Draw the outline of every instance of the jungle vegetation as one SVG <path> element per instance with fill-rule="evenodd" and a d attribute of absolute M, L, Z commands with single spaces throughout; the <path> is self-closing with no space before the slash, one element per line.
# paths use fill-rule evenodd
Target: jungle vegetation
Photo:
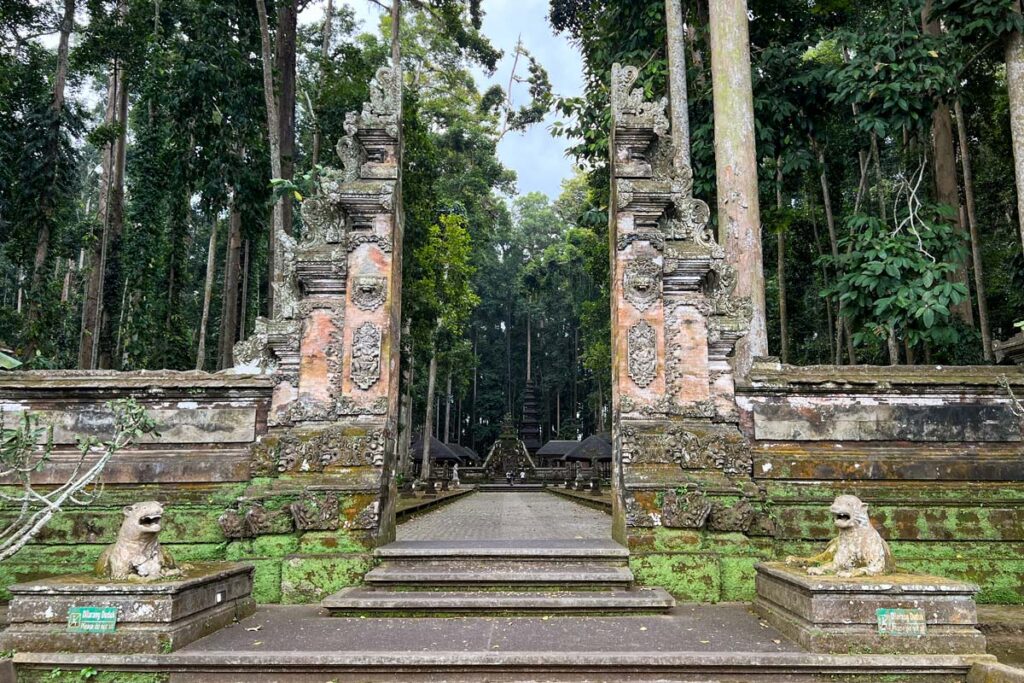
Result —
<path fill-rule="evenodd" d="M 360 25 L 342 0 L 0 0 L 0 345 L 30 368 L 221 369 L 232 366 L 231 348 L 268 312 L 271 226 L 301 235 L 300 203 L 315 190 L 319 168 L 337 163 L 333 150 L 347 113 L 368 97 L 368 80 L 393 52 L 390 21 L 384 1 L 379 25 Z M 1010 110 L 1024 95 L 1020 10 L 1014 0 L 749 0 L 770 352 L 790 363 L 993 363 L 992 341 L 1009 337 L 1024 314 L 1024 259 L 1013 150 Z M 486 449 L 506 414 L 517 414 L 525 386 L 527 347 L 541 401 L 544 437 L 574 438 L 607 428 L 610 379 L 607 217 L 608 83 L 613 62 L 637 64 L 648 97 L 662 97 L 666 88 L 664 0 L 551 0 L 549 22 L 584 57 L 584 93 L 557 94 L 527 44 L 494 46 L 481 30 L 486 4 L 475 0 L 405 0 L 399 34 L 404 76 L 405 324 L 402 389 L 414 402 L 406 433 L 425 424 L 442 439 Z M 707 0 L 683 1 L 695 194 L 715 207 L 713 112 Z M 496 156 L 499 139 L 543 122 L 551 110 L 559 116 L 553 132 L 570 137 L 579 170 L 556 197 L 517 193 L 515 176 Z M 504 87 L 478 88 L 472 69 L 493 73 L 504 50 L 520 56 L 508 81 L 526 86 L 516 103 Z M 309 9 L 317 9 L 315 22 L 298 20 Z M 441 267 L 460 277 L 438 280 Z"/>

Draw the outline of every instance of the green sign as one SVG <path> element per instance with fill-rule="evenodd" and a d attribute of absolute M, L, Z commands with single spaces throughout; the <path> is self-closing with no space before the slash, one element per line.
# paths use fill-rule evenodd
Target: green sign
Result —
<path fill-rule="evenodd" d="M 876 612 L 879 635 L 902 636 L 926 636 L 926 619 L 924 609 L 878 608 Z"/>
<path fill-rule="evenodd" d="M 114 632 L 117 619 L 117 607 L 71 607 L 68 611 L 67 627 L 69 632 L 80 633 L 95 633 Z"/>

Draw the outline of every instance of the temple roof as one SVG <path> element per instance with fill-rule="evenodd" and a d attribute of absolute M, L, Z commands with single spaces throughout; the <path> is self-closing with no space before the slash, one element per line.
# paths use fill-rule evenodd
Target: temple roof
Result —
<path fill-rule="evenodd" d="M 450 462 L 463 464 L 464 459 L 457 454 L 449 445 L 443 443 L 435 437 L 430 436 L 430 457 L 432 461 L 439 462 Z M 411 457 L 415 460 L 422 460 L 423 442 L 422 436 L 417 436 L 410 446 Z"/>
<path fill-rule="evenodd" d="M 481 458 L 476 452 L 469 448 L 458 444 L 447 444 L 447 447 L 460 457 L 461 457 L 466 464 L 479 462 Z"/>
<path fill-rule="evenodd" d="M 537 455 L 546 456 L 561 456 L 566 454 L 582 442 L 575 440 L 550 440 L 537 451 Z"/>
<path fill-rule="evenodd" d="M 592 435 L 580 442 L 562 458 L 565 461 L 591 461 L 612 460 L 612 446 L 607 434 Z"/>

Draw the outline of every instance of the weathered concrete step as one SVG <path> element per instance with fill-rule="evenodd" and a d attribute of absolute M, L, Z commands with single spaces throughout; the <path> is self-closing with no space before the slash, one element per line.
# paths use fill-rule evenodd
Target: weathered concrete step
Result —
<path fill-rule="evenodd" d="M 872 683 L 885 680 L 903 683 L 965 683 L 973 664 L 966 658 L 952 656 L 820 655 L 801 653 L 635 651 L 631 652 L 582 652 L 574 648 L 547 652 L 454 652 L 450 651 L 358 652 L 235 649 L 230 651 L 181 652 L 168 655 L 42 654 L 18 653 L 13 660 L 18 674 L 38 680 L 57 668 L 69 675 L 82 671 L 156 673 L 168 674 L 170 683 L 299 683 L 393 681 L 446 681 L 450 683 L 476 681 L 624 683 L 662 681 L 684 683 L 825 683 L 839 680 Z"/>
<path fill-rule="evenodd" d="M 467 614 L 506 615 L 538 613 L 549 614 L 649 614 L 666 612 L 675 606 L 675 600 L 663 589 L 608 590 L 596 591 L 523 591 L 478 592 L 466 591 L 406 592 L 357 587 L 350 587 L 324 599 L 320 604 L 334 616 L 388 615 L 397 616 Z"/>
<path fill-rule="evenodd" d="M 535 586 L 575 586 L 626 587 L 632 583 L 633 575 L 628 567 L 581 562 L 530 562 L 508 561 L 500 562 L 486 561 L 455 560 L 451 561 L 420 561 L 415 563 L 385 564 L 368 572 L 364 578 L 369 585 L 403 585 L 413 587 L 445 585 L 474 586 L 530 585 Z"/>
<path fill-rule="evenodd" d="M 374 552 L 375 557 L 385 560 L 433 560 L 450 558 L 515 560 L 526 561 L 532 560 L 605 561 L 628 561 L 629 553 L 627 548 L 609 539 L 567 539 L 534 541 L 512 540 L 453 540 L 399 541 L 377 548 Z"/>
<path fill-rule="evenodd" d="M 545 487 L 541 484 L 518 484 L 510 485 L 503 483 L 485 483 L 477 485 L 477 490 L 484 492 L 527 492 L 542 491 Z"/>

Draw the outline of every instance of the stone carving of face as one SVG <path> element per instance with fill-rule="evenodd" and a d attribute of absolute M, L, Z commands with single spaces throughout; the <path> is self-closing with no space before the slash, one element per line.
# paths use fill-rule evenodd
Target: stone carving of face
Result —
<path fill-rule="evenodd" d="M 655 290 L 657 283 L 655 278 L 649 274 L 644 272 L 640 272 L 635 275 L 632 284 L 633 288 L 641 295 L 647 295 Z"/>
<path fill-rule="evenodd" d="M 864 526 L 868 524 L 867 506 L 856 496 L 848 495 L 840 495 L 834 501 L 830 508 L 835 526 L 841 530 Z"/>
<path fill-rule="evenodd" d="M 127 506 L 123 510 L 125 519 L 122 528 L 122 532 L 127 530 L 137 536 L 154 535 L 161 531 L 161 523 L 163 511 L 163 505 L 156 501 L 146 501 Z"/>

